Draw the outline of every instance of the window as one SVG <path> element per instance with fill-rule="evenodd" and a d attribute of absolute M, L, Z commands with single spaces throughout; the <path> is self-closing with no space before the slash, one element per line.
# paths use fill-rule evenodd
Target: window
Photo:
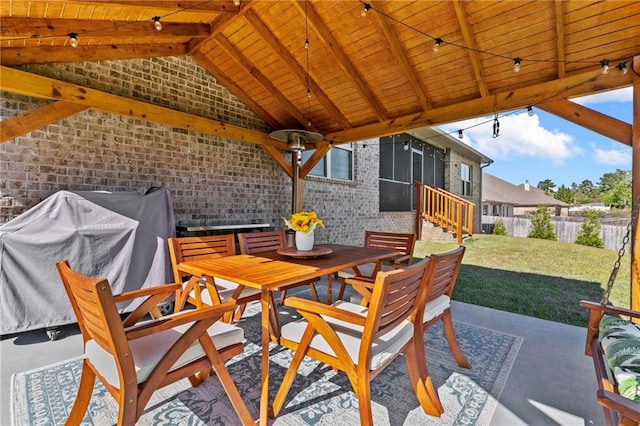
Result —
<path fill-rule="evenodd" d="M 349 180 L 353 180 L 353 144 L 345 144 L 331 148 L 327 154 L 316 165 L 309 174 L 313 176 L 320 176 L 334 179 Z M 313 154 L 314 150 L 303 151 L 303 161 L 306 161 Z"/>
<path fill-rule="evenodd" d="M 472 167 L 466 164 L 461 163 L 461 177 L 462 187 L 461 196 L 472 196 L 471 189 L 471 185 Z"/>

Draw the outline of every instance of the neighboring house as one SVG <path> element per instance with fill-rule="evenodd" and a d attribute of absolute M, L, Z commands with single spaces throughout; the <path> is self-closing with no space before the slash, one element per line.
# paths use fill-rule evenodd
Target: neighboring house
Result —
<path fill-rule="evenodd" d="M 581 214 L 587 210 L 591 210 L 599 212 L 609 212 L 611 208 L 608 206 L 601 202 L 595 202 L 591 203 L 588 203 L 575 206 L 569 208 L 569 214 Z"/>
<path fill-rule="evenodd" d="M 531 185 L 527 182 L 517 186 L 487 173 L 483 173 L 483 180 L 482 203 L 482 214 L 490 216 L 499 216 L 506 217 L 531 215 L 540 206 L 544 206 L 548 207 L 550 214 L 554 216 L 568 216 L 569 204 L 546 195 L 545 192 Z"/>

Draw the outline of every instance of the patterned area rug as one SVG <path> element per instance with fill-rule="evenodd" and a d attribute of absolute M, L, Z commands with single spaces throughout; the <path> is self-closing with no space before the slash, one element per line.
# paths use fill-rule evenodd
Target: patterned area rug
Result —
<path fill-rule="evenodd" d="M 415 397 L 408 380 L 404 358 L 400 357 L 371 383 L 371 394 L 375 425 L 488 425 L 520 346 L 521 338 L 455 321 L 455 328 L 460 346 L 472 365 L 472 370 L 459 368 L 449 351 L 441 325 L 436 325 L 425 333 L 429 370 L 445 410 L 441 418 L 425 415 Z M 294 382 L 285 407 L 272 425 L 350 425 L 359 423 L 357 400 L 345 375 L 307 359 Z M 12 379 L 13 425 L 41 424 L 63 425 L 75 399 L 81 372 L 81 360 L 78 358 L 15 375 Z M 211 377 L 197 388 L 192 388 L 186 379 L 162 389 L 155 393 L 138 425 L 235 425 L 240 423 L 216 377 Z M 252 416 L 257 418 L 259 409 L 260 345 L 259 304 L 248 307 L 241 323 L 246 332 L 245 352 L 232 359 L 226 364 Z M 92 399 L 83 424 L 100 426 L 114 424 L 117 418 L 117 403 L 97 380 Z M 271 350 L 271 397 L 275 394 L 292 352 L 273 344 Z M 294 317 L 291 311 L 281 310 L 283 322 Z"/>

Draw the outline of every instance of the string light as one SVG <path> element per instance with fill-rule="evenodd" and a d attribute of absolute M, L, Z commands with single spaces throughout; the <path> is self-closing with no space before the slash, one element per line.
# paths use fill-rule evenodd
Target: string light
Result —
<path fill-rule="evenodd" d="M 464 130 L 460 129 L 458 131 L 458 137 L 459 139 L 463 139 L 463 131 Z"/>
<path fill-rule="evenodd" d="M 494 119 L 493 126 L 493 134 L 492 136 L 494 139 L 498 137 L 499 136 L 499 132 L 500 126 L 498 119 L 498 115 L 496 114 Z"/>
<path fill-rule="evenodd" d="M 71 46 L 75 48 L 78 46 L 78 34 L 74 32 L 72 32 L 68 34 L 70 43 Z"/>
<path fill-rule="evenodd" d="M 410 150 L 409 149 L 409 143 L 408 141 L 404 141 L 403 144 L 403 149 L 406 151 Z"/>
<path fill-rule="evenodd" d="M 234 0 L 234 2 L 233 2 L 236 7 L 239 7 L 241 3 L 241 1 L 239 0 Z"/>
<path fill-rule="evenodd" d="M 161 18 L 158 16 L 154 16 L 152 19 L 154 23 L 154 26 L 157 31 L 161 31 L 163 27 L 160 21 Z"/>
<path fill-rule="evenodd" d="M 527 113 L 529 117 L 530 117 L 534 116 L 534 112 L 532 106 L 530 105 L 528 106 L 527 107 Z"/>
<path fill-rule="evenodd" d="M 436 38 L 435 41 L 433 48 L 434 53 L 435 52 L 438 52 L 443 42 L 444 41 L 440 38 Z"/>
<path fill-rule="evenodd" d="M 369 12 L 372 8 L 372 6 L 368 3 L 364 3 L 364 6 L 362 11 L 361 14 L 362 17 L 365 17 Z"/>
<path fill-rule="evenodd" d="M 610 68 L 609 67 L 609 60 L 607 59 L 603 59 L 600 63 L 602 70 L 602 74 L 604 75 L 608 73 Z"/>
<path fill-rule="evenodd" d="M 514 64 L 513 69 L 513 71 L 517 73 L 518 72 L 520 71 L 521 67 L 522 58 L 518 57 L 517 57 L 513 59 Z"/>
<path fill-rule="evenodd" d="M 628 70 L 625 63 L 619 63 L 617 66 L 617 67 L 623 75 L 626 75 Z"/>

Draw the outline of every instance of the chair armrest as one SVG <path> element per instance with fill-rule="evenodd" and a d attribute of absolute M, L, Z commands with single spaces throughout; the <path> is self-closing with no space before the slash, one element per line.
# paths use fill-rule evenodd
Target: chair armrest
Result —
<path fill-rule="evenodd" d="M 351 278 L 346 279 L 345 281 L 347 284 L 354 285 L 361 285 L 369 288 L 373 288 L 373 284 L 375 283 L 375 278 L 366 276 L 362 276 L 358 275 L 358 276 Z"/>
<path fill-rule="evenodd" d="M 621 396 L 615 393 L 600 389 L 597 392 L 597 399 L 599 404 L 618 413 L 618 414 L 633 420 L 636 422 L 640 422 L 640 402 L 631 400 Z"/>
<path fill-rule="evenodd" d="M 410 264 L 413 257 L 412 255 L 405 255 L 394 258 L 393 258 L 392 262 L 392 266 L 395 267 L 402 266 L 406 266 Z"/>
<path fill-rule="evenodd" d="M 597 303 L 584 300 L 580 302 L 580 306 L 586 308 L 604 313 L 616 314 L 629 316 L 633 318 L 640 318 L 640 312 L 624 308 L 621 308 L 610 305 L 606 305 L 601 303 Z"/>
<path fill-rule="evenodd" d="M 116 303 L 119 303 L 137 298 L 164 293 L 168 295 L 181 288 L 181 284 L 177 283 L 170 283 L 168 284 L 162 285 L 135 290 L 119 294 L 113 296 Z"/>
<path fill-rule="evenodd" d="M 366 317 L 352 312 L 337 308 L 333 306 L 322 303 L 296 297 L 287 297 L 284 302 L 285 305 L 295 309 L 303 315 L 303 312 L 318 315 L 326 316 L 357 325 L 365 326 L 364 325 Z"/>
<path fill-rule="evenodd" d="M 213 322 L 221 318 L 225 313 L 234 311 L 238 305 L 234 302 L 230 301 L 214 306 L 185 311 L 179 313 L 164 317 L 136 326 L 127 329 L 126 334 L 129 340 L 137 339 L 144 336 L 173 328 L 180 325 L 207 319 L 217 318 Z"/>

